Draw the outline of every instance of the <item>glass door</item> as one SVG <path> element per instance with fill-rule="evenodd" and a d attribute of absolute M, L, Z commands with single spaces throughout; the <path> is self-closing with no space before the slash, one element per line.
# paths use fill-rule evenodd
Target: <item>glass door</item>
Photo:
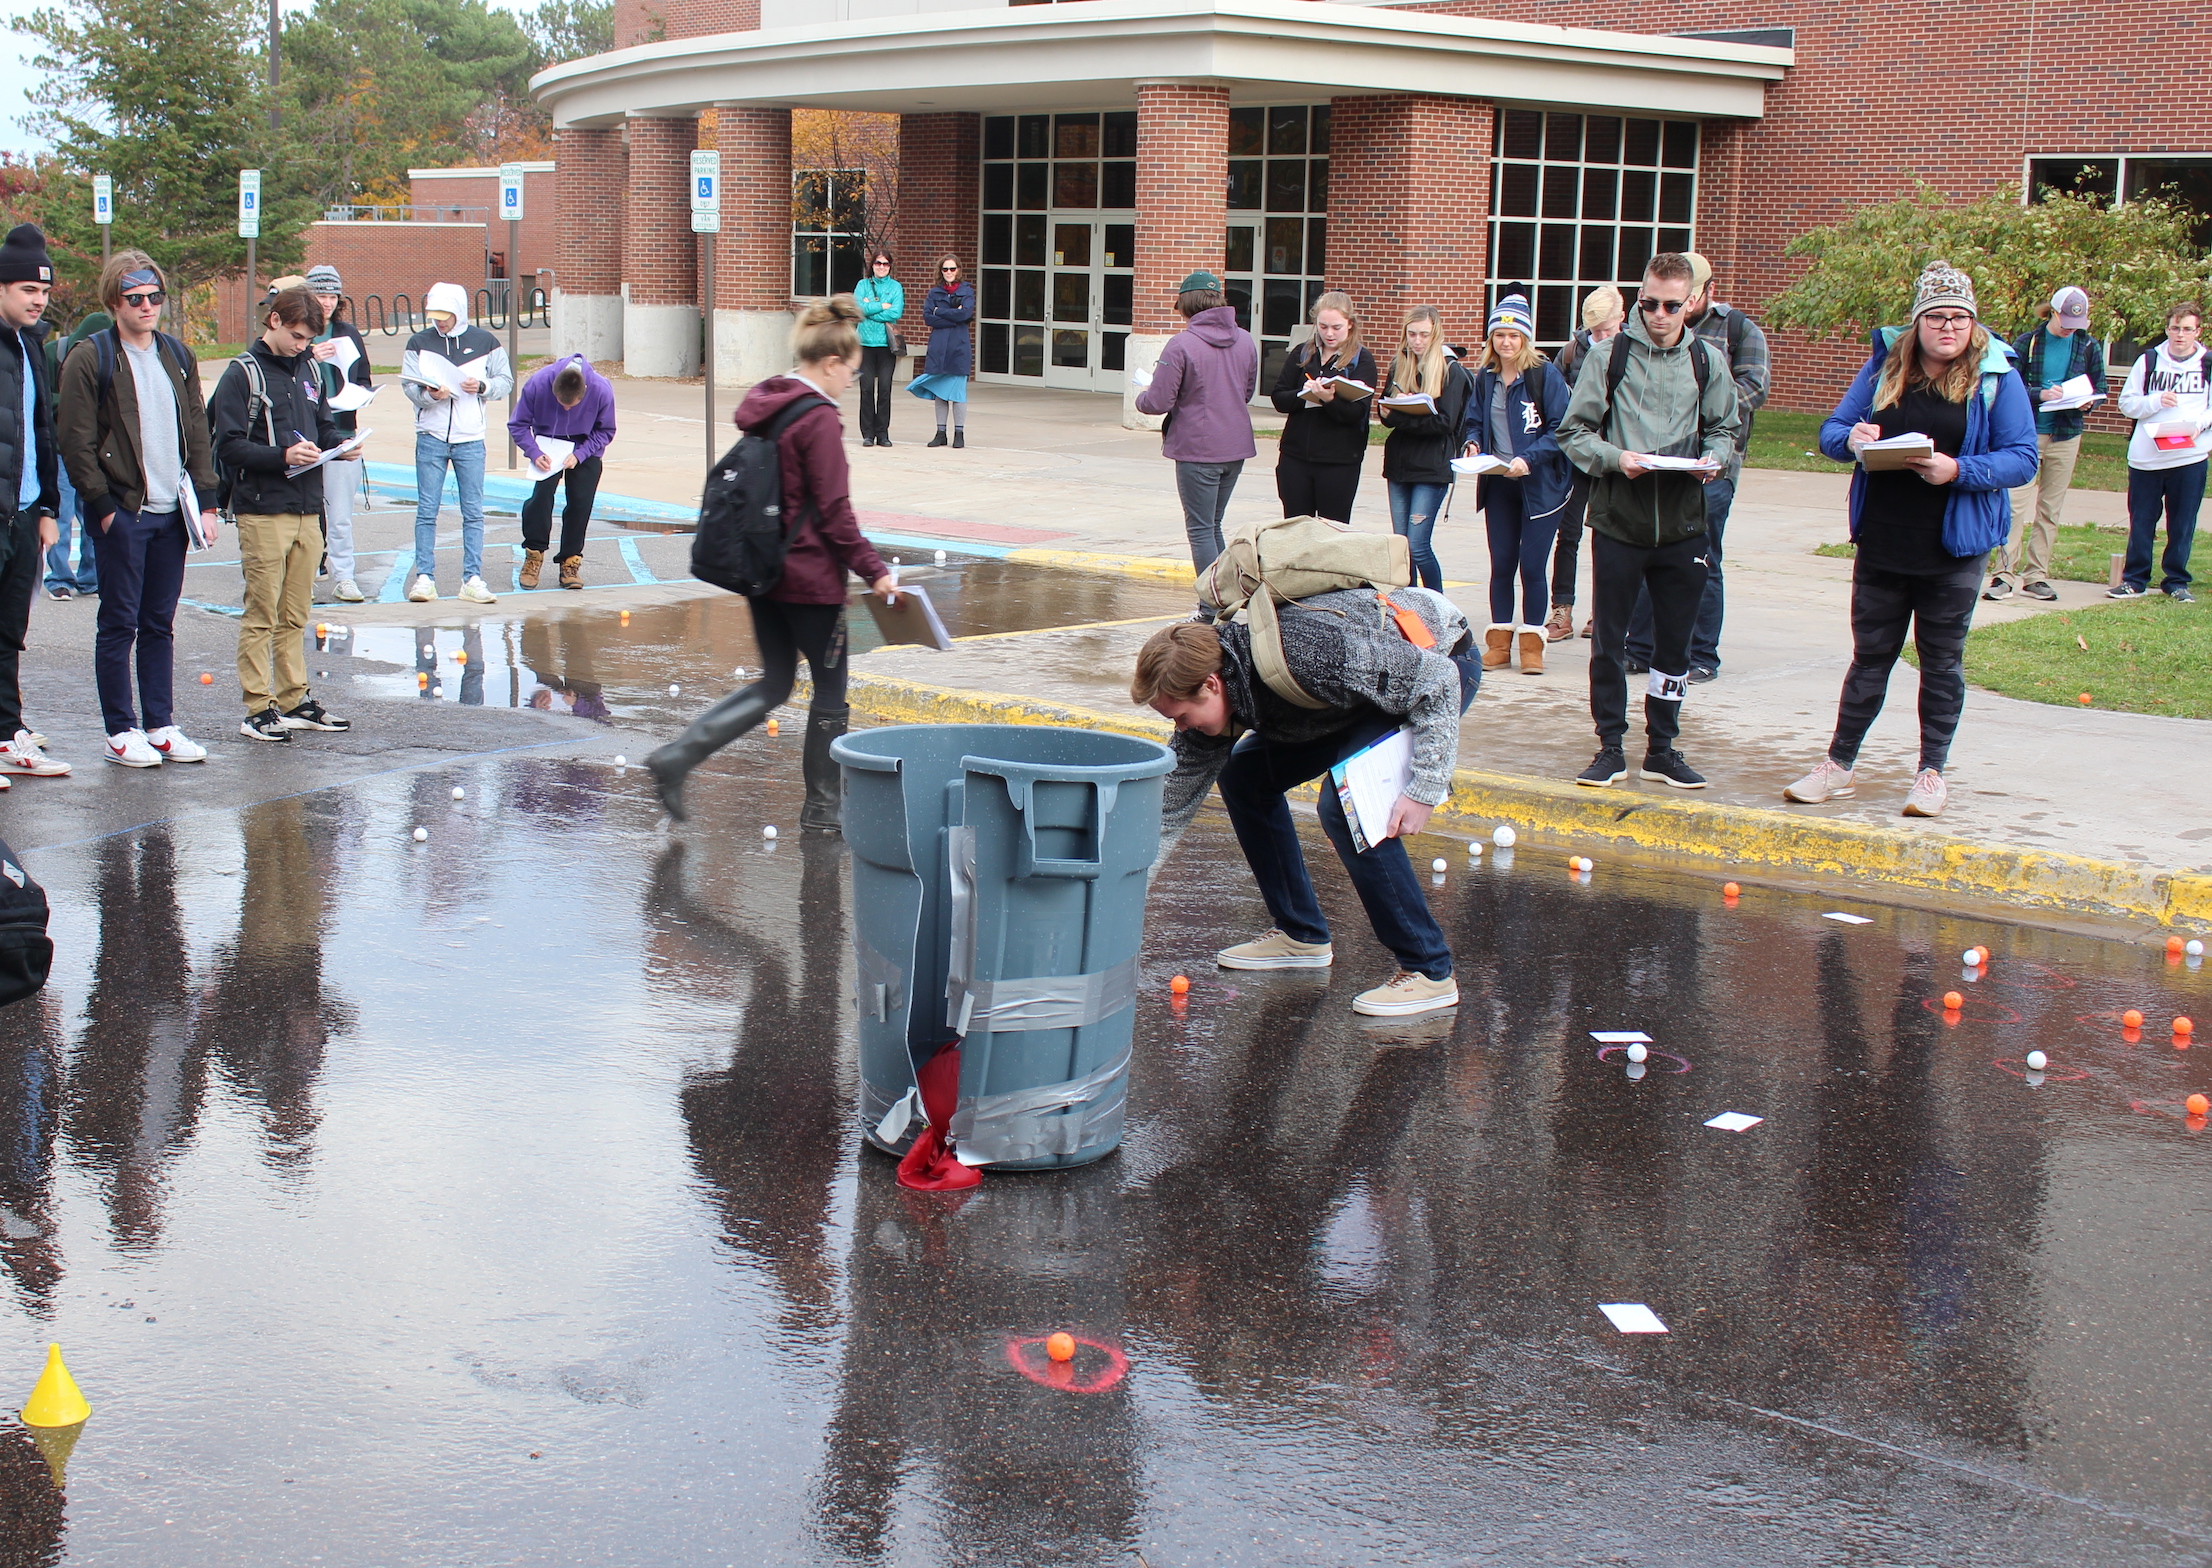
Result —
<path fill-rule="evenodd" d="M 1134 223 L 1055 213 L 1050 220 L 1047 288 L 1049 317 L 1043 378 L 1048 385 L 1084 390 L 1121 391 L 1127 338 L 1132 321 Z"/>

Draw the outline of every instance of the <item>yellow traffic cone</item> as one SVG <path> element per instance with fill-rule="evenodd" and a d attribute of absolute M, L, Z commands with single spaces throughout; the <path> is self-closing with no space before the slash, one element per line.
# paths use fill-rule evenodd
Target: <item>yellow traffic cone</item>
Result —
<path fill-rule="evenodd" d="M 90 1408 L 63 1362 L 60 1345 L 52 1343 L 44 1370 L 20 1415 L 24 1423 L 31 1427 L 58 1428 L 78 1425 L 89 1417 Z"/>
<path fill-rule="evenodd" d="M 66 1491 L 65 1471 L 66 1465 L 84 1428 L 84 1422 L 64 1427 L 34 1427 L 30 1429 L 31 1438 L 49 1466 L 56 1491 Z"/>

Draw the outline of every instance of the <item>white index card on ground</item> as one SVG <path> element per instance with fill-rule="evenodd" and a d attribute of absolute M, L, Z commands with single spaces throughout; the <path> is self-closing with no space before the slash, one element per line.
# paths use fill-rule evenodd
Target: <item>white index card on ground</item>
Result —
<path fill-rule="evenodd" d="M 1667 1327 L 1647 1305 L 1639 1303 L 1600 1304 L 1599 1310 L 1605 1314 L 1617 1331 L 1625 1334 L 1668 1333 Z"/>
<path fill-rule="evenodd" d="M 1719 1114 L 1703 1123 L 1705 1127 L 1731 1132 L 1741 1132 L 1761 1123 L 1765 1118 L 1730 1111 Z"/>

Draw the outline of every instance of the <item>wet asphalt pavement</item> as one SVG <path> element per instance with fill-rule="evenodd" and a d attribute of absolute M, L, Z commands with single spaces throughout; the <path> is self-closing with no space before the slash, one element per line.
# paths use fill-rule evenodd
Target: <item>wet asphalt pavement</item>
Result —
<path fill-rule="evenodd" d="M 1484 853 L 1432 836 L 1464 999 L 1456 1015 L 1374 1026 L 1347 1005 L 1389 967 L 1310 822 L 1307 847 L 1339 945 L 1334 974 L 1227 975 L 1210 954 L 1267 923 L 1223 818 L 1205 815 L 1154 888 L 1124 1148 L 1078 1171 L 991 1177 L 964 1198 L 903 1193 L 855 1127 L 847 881 L 840 843 L 798 837 L 797 725 L 739 742 L 692 786 L 699 821 L 670 833 L 632 761 L 746 662 L 741 613 L 707 600 L 637 612 L 623 642 L 611 611 L 483 633 L 478 707 L 439 646 L 440 699 L 416 697 L 408 645 L 318 652 L 362 728 L 283 751 L 227 740 L 205 771 L 17 783 L 0 822 L 53 899 L 58 965 L 46 994 L 0 1013 L 0 1251 L 19 1394 L 58 1339 L 93 1406 L 60 1497 L 22 1432 L 0 1441 L 0 1562 L 152 1564 L 2163 1564 L 2212 1562 L 2205 1303 L 2212 1293 L 2212 1155 L 2181 1100 L 2212 1085 L 2204 1049 L 2177 1049 L 2167 1019 L 2212 1014 L 2203 970 L 2134 944 L 1753 886 L 1731 908 L 1713 878 L 1608 864 L 1572 881 L 1560 847 Z M 1670 1332 L 1617 1334 L 1599 1304 L 1646 1303 Z M 1649 1032 L 1643 1076 L 1589 1031 Z M 1056 1379 L 1035 1342 L 1060 1328 L 1083 1344 Z M 1005 595 L 973 593 L 954 630 L 986 630 Z M 1742 1133 L 1702 1125 L 1724 1110 L 1765 1118 Z M 1995 957 L 1970 980 L 1956 955 L 1978 941 Z"/>

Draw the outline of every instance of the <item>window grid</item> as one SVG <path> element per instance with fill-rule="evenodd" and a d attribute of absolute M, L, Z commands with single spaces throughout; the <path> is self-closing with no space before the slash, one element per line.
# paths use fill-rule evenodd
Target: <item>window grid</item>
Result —
<path fill-rule="evenodd" d="M 1695 248 L 1698 120 L 1592 114 L 1502 105 L 1495 118 L 1485 308 L 1506 293 L 1527 289 L 1536 313 L 1537 343 L 1548 348 L 1563 345 L 1579 326 L 1579 306 L 1591 291 L 1610 282 L 1632 297 L 1651 254 Z"/>
<path fill-rule="evenodd" d="M 982 210 L 978 273 L 979 373 L 1042 377 L 1048 365 L 1079 370 L 1088 362 L 1089 304 L 1085 270 L 1091 266 L 1089 221 L 1061 224 L 1056 216 L 1099 221 L 1099 370 L 1121 370 L 1133 313 L 1134 223 L 1112 222 L 1118 214 L 1135 212 L 1136 113 L 1132 110 L 986 116 L 983 127 Z"/>
<path fill-rule="evenodd" d="M 1328 181 L 1331 109 L 1328 103 L 1232 107 L 1227 152 L 1227 232 L 1224 255 L 1224 291 L 1240 325 L 1255 335 L 1261 355 L 1261 394 L 1270 389 L 1313 302 L 1326 289 Z"/>
<path fill-rule="evenodd" d="M 2123 154 L 2109 153 L 2031 155 L 2024 160 L 2023 202 L 2039 200 L 2045 188 L 2084 194 L 2103 203 L 2136 201 L 2151 193 L 2165 193 L 2200 215 L 2194 233 L 2199 246 L 2212 245 L 2212 153 Z"/>
<path fill-rule="evenodd" d="M 794 171 L 792 201 L 792 297 L 817 298 L 852 290 L 865 272 L 865 173 L 864 169 Z"/>

